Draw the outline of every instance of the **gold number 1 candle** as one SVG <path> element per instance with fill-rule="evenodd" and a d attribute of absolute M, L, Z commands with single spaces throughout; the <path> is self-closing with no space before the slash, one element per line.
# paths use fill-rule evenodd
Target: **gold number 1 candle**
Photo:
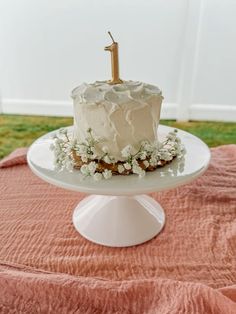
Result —
<path fill-rule="evenodd" d="M 105 47 L 105 50 L 111 52 L 111 59 L 112 75 L 112 79 L 107 82 L 110 84 L 120 84 L 124 82 L 119 78 L 119 67 L 118 50 L 118 43 L 114 41 L 113 37 L 109 31 L 108 33 L 112 40 L 112 44 L 109 46 Z"/>

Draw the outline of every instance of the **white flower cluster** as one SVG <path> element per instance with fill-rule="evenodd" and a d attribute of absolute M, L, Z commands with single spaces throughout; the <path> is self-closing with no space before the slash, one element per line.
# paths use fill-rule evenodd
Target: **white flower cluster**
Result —
<path fill-rule="evenodd" d="M 169 132 L 164 142 L 163 143 L 159 143 L 155 145 L 151 144 L 147 141 L 141 142 L 140 148 L 137 152 L 131 145 L 127 145 L 121 152 L 122 156 L 128 161 L 124 165 L 125 169 L 132 169 L 132 173 L 135 173 L 142 177 L 145 175 L 145 170 L 142 169 L 137 161 L 138 160 L 144 161 L 142 162 L 146 169 L 150 166 L 155 167 L 161 165 L 162 161 L 171 161 L 175 156 L 181 157 L 185 153 L 184 148 L 180 140 L 177 136 L 177 131 L 176 128 L 173 132 Z M 122 173 L 121 169 L 118 168 L 119 173 Z"/>
<path fill-rule="evenodd" d="M 74 165 L 74 161 L 72 156 L 73 142 L 69 139 L 68 135 L 68 131 L 65 129 L 60 129 L 58 133 L 58 135 L 53 136 L 54 142 L 50 145 L 50 149 L 54 151 L 54 157 L 55 155 L 54 161 L 54 165 L 56 170 L 63 170 L 64 168 L 71 172 L 73 171 Z"/>
<path fill-rule="evenodd" d="M 53 136 L 54 142 L 50 145 L 50 149 L 54 151 L 55 161 L 54 159 L 55 170 L 61 170 L 66 169 L 72 171 L 74 167 L 75 163 L 72 154 L 73 149 L 85 164 L 81 166 L 80 170 L 84 177 L 90 176 L 94 178 L 97 182 L 103 178 L 107 179 L 111 178 L 112 174 L 112 170 L 105 169 L 102 173 L 96 172 L 97 168 L 97 162 L 93 160 L 97 159 L 97 154 L 95 146 L 99 142 L 92 136 L 92 130 L 90 129 L 87 130 L 88 135 L 85 142 L 80 143 L 73 141 L 69 139 L 69 135 L 67 129 L 59 129 L 58 135 Z M 114 162 L 114 158 L 108 155 L 108 150 L 104 146 L 104 155 L 102 158 L 106 163 L 110 164 Z"/>
<path fill-rule="evenodd" d="M 97 152 L 95 148 L 95 146 L 98 142 L 98 140 L 95 140 L 95 139 L 92 134 L 92 130 L 90 127 L 87 131 L 88 135 L 84 142 L 80 143 L 78 143 L 76 142 L 73 148 L 77 155 L 80 156 L 82 161 L 86 163 L 90 160 L 93 160 L 97 158 Z"/>
<path fill-rule="evenodd" d="M 112 177 L 112 171 L 107 169 L 106 169 L 101 173 L 97 171 L 98 163 L 102 160 L 108 164 L 116 163 L 116 160 L 109 154 L 108 147 L 104 146 L 102 148 L 103 156 L 99 158 L 98 157 L 96 146 L 100 141 L 94 138 L 92 133 L 92 129 L 88 129 L 88 136 L 84 142 L 80 143 L 70 140 L 66 129 L 61 129 L 58 134 L 64 138 L 55 135 L 54 142 L 51 147 L 55 154 L 55 161 L 56 169 L 63 169 L 65 168 L 72 171 L 74 164 L 72 153 L 73 149 L 78 157 L 79 155 L 81 159 L 85 164 L 81 166 L 80 170 L 84 177 L 90 176 L 94 178 L 97 182 L 103 178 L 108 179 Z M 138 152 L 132 145 L 127 145 L 121 152 L 122 156 L 125 161 L 121 164 L 118 165 L 118 174 L 126 173 L 126 171 L 139 175 L 139 177 L 144 177 L 146 172 L 140 165 L 140 160 L 145 168 L 151 167 L 155 167 L 162 164 L 162 161 L 170 161 L 175 157 L 182 157 L 185 152 L 184 148 L 180 140 L 177 136 L 177 129 L 172 132 L 169 132 L 164 142 L 155 144 L 151 144 L 147 141 L 141 142 Z"/>
<path fill-rule="evenodd" d="M 91 162 L 87 164 L 82 165 L 82 167 L 80 169 L 81 173 L 85 176 L 83 177 L 92 176 L 95 181 L 99 181 L 103 178 L 107 179 L 111 178 L 112 174 L 112 171 L 107 169 L 105 169 L 102 173 L 96 172 L 97 167 L 97 163 L 94 161 Z"/>

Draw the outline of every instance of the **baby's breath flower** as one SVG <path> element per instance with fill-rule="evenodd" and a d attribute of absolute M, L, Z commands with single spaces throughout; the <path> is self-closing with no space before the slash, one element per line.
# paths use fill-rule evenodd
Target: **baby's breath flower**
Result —
<path fill-rule="evenodd" d="M 97 166 L 97 164 L 93 161 L 94 162 L 90 162 L 88 165 L 88 170 L 91 176 L 92 175 L 95 173 Z"/>
<path fill-rule="evenodd" d="M 121 152 L 122 157 L 126 158 L 133 154 L 134 154 L 134 149 L 131 145 L 127 145 L 126 148 L 125 146 Z"/>
<path fill-rule="evenodd" d="M 150 165 L 154 167 L 157 165 L 157 159 L 152 157 L 151 158 L 149 161 Z"/>
<path fill-rule="evenodd" d="M 151 153 L 153 150 L 153 145 L 149 144 L 151 143 L 145 142 L 144 142 L 143 146 L 143 150 L 147 152 L 147 153 Z"/>
<path fill-rule="evenodd" d="M 102 174 L 104 175 L 102 176 L 106 179 L 108 179 L 112 177 L 112 171 L 107 169 L 105 169 Z"/>
<path fill-rule="evenodd" d="M 124 168 L 128 170 L 132 169 L 131 168 L 131 167 L 130 163 L 125 162 L 127 163 L 124 164 Z"/>
<path fill-rule="evenodd" d="M 109 156 L 107 155 L 105 155 L 103 159 L 107 164 L 111 164 L 112 162 Z"/>
<path fill-rule="evenodd" d="M 160 159 L 163 160 L 169 161 L 170 160 L 173 158 L 171 154 L 167 151 L 163 151 L 161 154 Z"/>
<path fill-rule="evenodd" d="M 134 166 L 133 164 L 132 171 L 132 172 L 139 175 L 139 177 L 143 177 L 145 175 L 145 171 L 139 166 L 135 164 Z"/>
<path fill-rule="evenodd" d="M 121 165 L 118 165 L 118 171 L 119 173 L 123 173 L 125 169 L 123 165 L 119 164 Z"/>
<path fill-rule="evenodd" d="M 88 159 L 86 155 L 81 155 L 81 160 L 86 163 L 88 162 Z"/>
<path fill-rule="evenodd" d="M 167 133 L 166 139 L 173 140 L 174 140 L 176 135 L 172 133 L 172 135 L 170 132 L 168 135 Z"/>
<path fill-rule="evenodd" d="M 143 160 L 143 163 L 147 169 L 149 167 L 149 163 L 146 159 L 144 162 Z"/>
<path fill-rule="evenodd" d="M 136 159 L 133 159 L 132 162 L 133 167 L 134 166 L 138 166 L 138 163 Z"/>
<path fill-rule="evenodd" d="M 145 160 L 147 156 L 147 155 L 146 151 L 142 151 L 139 155 L 139 157 L 141 160 Z"/>

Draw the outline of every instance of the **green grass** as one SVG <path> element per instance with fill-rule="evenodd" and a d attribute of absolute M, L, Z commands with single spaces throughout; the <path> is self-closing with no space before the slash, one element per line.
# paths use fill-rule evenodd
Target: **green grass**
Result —
<path fill-rule="evenodd" d="M 70 118 L 49 117 L 35 116 L 0 115 L 0 159 L 5 156 L 18 147 L 28 146 L 36 139 L 40 136 L 48 132 L 61 127 L 72 125 L 74 119 Z M 227 144 L 236 144 L 236 123 L 206 122 L 198 122 L 198 121 L 182 123 L 179 122 L 162 120 L 161 123 L 167 125 L 176 127 L 187 131 L 199 137 L 211 147 Z"/>
<path fill-rule="evenodd" d="M 67 126 L 72 124 L 72 118 L 45 117 L 39 116 L 27 116 L 5 115 L 0 115 L 0 159 L 11 152 L 17 147 L 28 146 L 36 139 L 40 136 L 48 132 L 63 126 Z"/>

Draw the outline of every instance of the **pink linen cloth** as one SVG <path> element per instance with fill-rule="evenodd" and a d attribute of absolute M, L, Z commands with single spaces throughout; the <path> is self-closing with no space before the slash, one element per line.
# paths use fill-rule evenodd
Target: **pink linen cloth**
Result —
<path fill-rule="evenodd" d="M 159 235 L 145 244 L 128 248 L 110 248 L 97 245 L 86 240 L 74 229 L 71 218 L 75 205 L 86 195 L 58 188 L 39 179 L 31 172 L 26 163 L 26 149 L 18 150 L 0 162 L 0 313 L 149 313 L 172 314 L 193 313 L 236 314 L 236 145 L 228 145 L 212 149 L 212 158 L 209 168 L 205 174 L 192 183 L 174 190 L 150 194 L 161 203 L 166 213 L 166 225 Z"/>

